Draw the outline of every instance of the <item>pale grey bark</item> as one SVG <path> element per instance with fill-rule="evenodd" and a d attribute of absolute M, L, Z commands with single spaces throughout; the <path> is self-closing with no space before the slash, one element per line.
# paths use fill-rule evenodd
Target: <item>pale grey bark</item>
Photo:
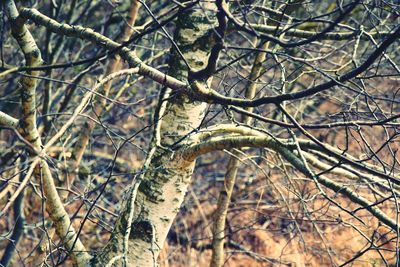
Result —
<path fill-rule="evenodd" d="M 215 12 L 213 5 L 201 2 L 202 8 L 192 9 L 182 14 L 177 21 L 174 39 L 179 48 L 180 52 L 173 47 L 169 75 L 147 65 L 140 60 L 132 49 L 87 28 L 62 24 L 33 9 L 22 8 L 18 22 L 15 35 L 26 57 L 28 66 L 36 66 L 41 64 L 40 52 L 30 34 L 23 25 L 23 18 L 30 18 L 39 25 L 45 26 L 51 31 L 61 34 L 88 40 L 110 51 L 115 51 L 134 68 L 126 72 L 142 75 L 168 87 L 162 93 L 158 112 L 155 119 L 156 125 L 148 157 L 140 175 L 135 178 L 124 202 L 122 212 L 110 241 L 91 263 L 95 266 L 152 266 L 157 264 L 157 259 L 172 223 L 182 204 L 193 170 L 195 160 L 199 155 L 213 151 L 247 146 L 268 148 L 280 154 L 303 174 L 337 193 L 341 193 L 368 210 L 372 214 L 394 230 L 398 230 L 396 223 L 368 201 L 342 185 L 323 176 L 316 177 L 296 153 L 293 144 L 285 144 L 286 140 L 275 139 L 270 136 L 252 133 L 251 129 L 229 125 L 231 129 L 213 137 L 214 132 L 190 135 L 190 139 L 186 138 L 202 121 L 207 104 L 205 102 L 213 103 L 234 104 L 245 107 L 290 100 L 291 94 L 286 94 L 282 96 L 253 99 L 254 95 L 247 95 L 246 99 L 226 97 L 205 86 L 205 81 L 188 81 L 188 68 L 185 61 L 194 72 L 203 69 L 207 64 L 213 41 L 213 29 L 216 25 L 212 18 Z M 71 223 L 57 192 L 49 166 L 45 161 L 36 160 L 33 164 L 37 166 L 35 175 L 43 180 L 43 187 L 46 198 L 48 211 L 66 248 L 71 251 L 74 259 L 79 266 L 87 266 L 90 257 L 77 237 L 78 233 L 70 229 Z M 22 128 L 24 137 L 33 144 L 34 151 L 41 155 L 63 136 L 79 114 L 85 107 L 92 93 L 87 93 L 70 118 L 50 140 L 47 144 L 42 144 L 36 127 L 35 100 L 36 77 L 27 77 L 21 81 L 24 91 Z M 230 198 L 225 198 L 220 219 L 218 247 L 222 249 L 224 222 Z M 372 62 L 390 45 L 398 34 L 397 29 L 366 62 Z M 17 127 L 20 121 L 0 112 L 0 124 L 10 127 Z M 301 92 L 302 96 L 308 96 L 328 88 L 329 82 Z M 225 193 L 232 192 L 237 162 L 230 167 L 231 181 Z M 363 68 L 358 68 L 353 71 L 339 77 L 337 81 L 342 82 L 351 78 L 354 73 L 360 73 Z M 331 157 L 335 156 L 333 163 L 346 156 L 329 148 Z M 356 177 L 353 170 L 343 173 L 352 178 Z M 316 163 L 311 165 L 327 169 L 332 167 Z M 375 169 L 363 164 L 361 170 L 366 171 Z M 211 138 L 204 138 L 203 143 L 196 141 L 209 133 Z M 312 155 L 318 155 L 315 147 L 311 147 Z M 296 32 L 304 37 L 313 37 L 302 32 Z M 261 54 L 267 53 L 266 47 L 262 47 Z M 221 266 L 221 257 L 214 266 Z M 17 20 L 18 12 L 11 17 Z M 307 145 L 300 141 L 301 148 Z M 268 33 L 273 28 L 265 28 Z M 31 75 L 38 72 L 31 70 Z M 380 173 L 381 179 L 386 177 Z M 198 103 L 193 99 L 202 100 Z M 24 181 L 28 181 L 30 174 Z"/>
<path fill-rule="evenodd" d="M 90 257 L 71 224 L 69 216 L 64 207 L 58 194 L 50 168 L 45 160 L 41 160 L 36 164 L 32 163 L 32 167 L 35 167 L 34 174 L 37 180 L 41 182 L 45 199 L 46 209 L 55 226 L 57 234 L 63 242 L 68 251 L 70 252 L 74 263 L 78 266 L 85 266 L 88 264 Z M 40 151 L 43 147 L 37 126 L 36 115 L 36 93 L 37 79 L 33 77 L 38 75 L 38 71 L 27 71 L 32 77 L 28 76 L 20 78 L 21 100 L 22 112 L 23 116 L 18 130 L 21 134 L 31 145 L 36 151 Z M 40 66 L 42 63 L 41 52 L 30 32 L 21 18 L 14 1 L 5 1 L 5 6 L 9 20 L 11 21 L 11 26 L 12 34 L 23 53 L 26 61 L 26 65 L 30 67 Z M 25 188 L 21 186 L 19 189 L 21 191 Z M 32 159 L 37 155 L 31 155 Z M 14 196 L 19 196 L 15 193 Z"/>
<path fill-rule="evenodd" d="M 182 145 L 186 144 L 185 137 L 201 124 L 207 104 L 191 100 L 187 95 L 181 94 L 172 95 L 173 90 L 166 88 L 160 98 L 159 111 L 155 118 L 156 124 L 152 143 L 149 155 L 143 170 L 143 174 L 134 180 L 125 202 L 123 211 L 118 221 L 110 241 L 104 250 L 96 259 L 95 265 L 125 266 L 154 266 L 172 223 L 180 208 L 189 185 L 194 166 L 194 160 L 187 161 L 174 153 L 173 145 L 178 141 Z M 176 23 L 176 30 L 174 39 L 181 52 L 173 48 L 170 62 L 171 74 L 179 80 L 188 80 L 188 71 L 187 62 L 192 70 L 201 70 L 206 64 L 211 47 L 209 41 L 213 34 L 212 29 L 216 24 L 209 20 L 214 15 L 204 5 L 204 9 L 197 8 L 180 16 Z"/>

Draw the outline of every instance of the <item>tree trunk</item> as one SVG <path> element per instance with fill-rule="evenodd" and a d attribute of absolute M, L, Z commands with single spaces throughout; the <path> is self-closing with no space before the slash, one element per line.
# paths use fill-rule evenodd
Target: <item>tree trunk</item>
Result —
<path fill-rule="evenodd" d="M 149 154 L 140 176 L 136 177 L 128 193 L 122 213 L 117 223 L 111 238 L 105 249 L 97 257 L 94 264 L 104 266 L 121 266 L 121 262 L 127 266 L 154 266 L 174 219 L 178 213 L 189 185 L 195 162 L 182 160 L 173 149 L 178 142 L 180 146 L 187 144 L 187 136 L 202 122 L 207 104 L 191 100 L 184 94 L 172 94 L 172 90 L 166 88 L 160 97 L 158 113 L 155 118 L 155 128 Z M 180 51 L 173 47 L 170 62 L 170 73 L 178 79 L 187 81 L 188 71 L 187 63 L 192 70 L 200 70 L 206 66 L 212 43 L 214 23 L 209 22 L 215 15 L 214 5 L 202 7 L 205 9 L 194 9 L 181 15 L 177 21 L 174 39 Z"/>

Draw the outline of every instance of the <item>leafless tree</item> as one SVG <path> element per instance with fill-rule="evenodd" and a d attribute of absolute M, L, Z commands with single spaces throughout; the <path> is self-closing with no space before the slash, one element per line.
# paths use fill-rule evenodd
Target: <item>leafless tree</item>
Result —
<path fill-rule="evenodd" d="M 2 0 L 2 9 L 0 57 L 1 62 L 0 135 L 1 140 L 0 223 L 3 253 L 0 264 L 6 266 L 161 266 L 246 265 L 273 266 L 278 265 L 317 266 L 374 265 L 399 266 L 399 205 L 400 183 L 398 149 L 400 106 L 398 94 L 400 82 L 399 56 L 400 21 L 398 0 L 368 0 L 318 1 L 293 0 L 279 1 L 180 0 L 176 1 L 111 0 L 85 1 L 80 0 L 24 1 Z"/>

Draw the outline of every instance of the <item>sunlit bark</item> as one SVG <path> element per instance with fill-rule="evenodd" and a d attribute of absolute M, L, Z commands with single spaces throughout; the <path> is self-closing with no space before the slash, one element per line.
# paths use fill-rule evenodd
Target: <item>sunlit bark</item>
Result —
<path fill-rule="evenodd" d="M 160 97 L 159 111 L 155 118 L 156 122 L 152 145 L 148 158 L 143 169 L 143 174 L 135 179 L 130 190 L 122 213 L 109 243 L 105 249 L 96 259 L 96 264 L 114 261 L 116 266 L 122 262 L 128 266 L 154 266 L 172 223 L 180 208 L 189 185 L 194 166 L 194 159 L 188 161 L 174 154 L 174 144 L 184 145 L 188 142 L 184 139 L 200 124 L 207 106 L 205 103 L 194 101 L 184 94 L 173 94 L 172 89 L 166 88 Z M 209 31 L 213 26 L 204 14 L 204 10 L 194 9 L 180 17 L 176 23 L 177 27 L 175 31 L 174 40 L 179 48 L 180 52 L 173 48 L 170 64 L 171 75 L 180 80 L 187 80 L 188 70 L 187 62 L 192 70 L 200 70 L 206 64 L 210 50 L 210 44 L 206 41 L 212 39 L 212 33 Z M 203 7 L 209 9 L 211 5 Z M 211 11 L 208 16 L 213 16 Z"/>

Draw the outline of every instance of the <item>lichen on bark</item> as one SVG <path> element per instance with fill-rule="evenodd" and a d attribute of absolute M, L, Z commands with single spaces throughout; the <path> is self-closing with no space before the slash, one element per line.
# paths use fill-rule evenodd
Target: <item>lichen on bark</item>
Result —
<path fill-rule="evenodd" d="M 154 134 L 148 158 L 140 176 L 136 177 L 125 201 L 123 211 L 117 223 L 109 243 L 94 261 L 94 265 L 106 264 L 113 260 L 113 266 L 154 266 L 172 223 L 180 208 L 189 185 L 194 166 L 194 161 L 189 162 L 180 156 L 178 149 L 195 141 L 186 137 L 196 128 L 200 126 L 207 107 L 205 103 L 194 101 L 184 94 L 174 93 L 169 88 L 165 88 L 160 98 L 159 109 L 156 117 Z M 197 7 L 183 14 L 177 19 L 174 40 L 180 51 L 172 46 L 169 66 L 171 75 L 182 81 L 188 81 L 189 66 L 192 71 L 202 69 L 207 63 L 211 47 L 212 30 L 216 25 L 214 18 L 215 10 L 214 4 L 208 4 L 202 8 Z"/>

